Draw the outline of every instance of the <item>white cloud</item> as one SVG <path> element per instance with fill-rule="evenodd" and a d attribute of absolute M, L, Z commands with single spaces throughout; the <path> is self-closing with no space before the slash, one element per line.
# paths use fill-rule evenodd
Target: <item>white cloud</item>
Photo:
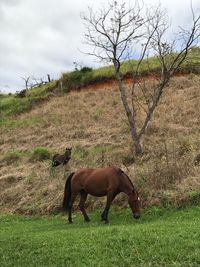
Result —
<path fill-rule="evenodd" d="M 88 5 L 92 5 L 96 8 L 104 1 L 102 0 L 95 0 L 95 5 L 93 0 L 72 0 L 74 1 L 60 0 L 55 1 L 51 0 L 0 0 L 0 27 L 1 31 L 0 46 L 0 91 L 14 91 L 22 89 L 23 83 L 21 76 L 27 76 L 34 74 L 39 77 L 44 77 L 48 72 L 54 78 L 58 78 L 62 72 L 73 69 L 73 63 L 74 61 L 87 65 L 94 65 L 93 59 L 85 56 L 78 51 L 82 47 L 83 33 L 84 29 L 80 17 L 80 12 L 85 11 Z M 146 0 L 145 3 L 152 4 L 160 2 L 162 6 L 167 8 L 169 15 L 174 23 L 187 25 L 191 18 L 190 4 L 190 0 L 159 0 Z M 200 14 L 200 7 L 199 0 L 193 0 L 193 6 Z M 104 0 L 105 3 L 108 1 Z"/>

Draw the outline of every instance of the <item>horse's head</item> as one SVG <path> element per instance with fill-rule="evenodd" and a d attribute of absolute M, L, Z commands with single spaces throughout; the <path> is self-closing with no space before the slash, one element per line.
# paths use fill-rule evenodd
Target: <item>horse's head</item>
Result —
<path fill-rule="evenodd" d="M 139 219 L 140 217 L 140 199 L 136 190 L 135 191 L 135 188 L 129 196 L 129 201 L 128 201 L 130 206 L 133 213 L 133 217 L 136 219 Z"/>
<path fill-rule="evenodd" d="M 70 159 L 71 158 L 71 154 L 72 148 L 66 148 L 65 153 L 65 157 L 69 158 Z"/>

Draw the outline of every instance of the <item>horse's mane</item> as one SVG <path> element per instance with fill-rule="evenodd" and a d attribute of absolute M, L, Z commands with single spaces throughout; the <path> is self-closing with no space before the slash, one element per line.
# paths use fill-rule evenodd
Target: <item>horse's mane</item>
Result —
<path fill-rule="evenodd" d="M 133 188 L 134 190 L 134 186 L 133 183 L 129 177 L 124 171 L 120 169 L 122 173 L 126 176 Z"/>

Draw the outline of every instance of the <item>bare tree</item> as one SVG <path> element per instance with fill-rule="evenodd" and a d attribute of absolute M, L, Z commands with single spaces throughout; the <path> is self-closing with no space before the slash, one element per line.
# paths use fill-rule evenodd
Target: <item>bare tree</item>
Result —
<path fill-rule="evenodd" d="M 31 81 L 30 88 L 38 87 L 42 86 L 42 85 L 47 83 L 42 77 L 38 78 L 33 75 L 31 77 Z"/>
<path fill-rule="evenodd" d="M 50 75 L 48 73 L 47 76 L 48 81 L 45 81 L 41 76 L 40 78 L 36 77 L 33 75 L 25 77 L 20 77 L 24 80 L 25 84 L 25 89 L 23 90 L 28 90 L 30 88 L 38 87 L 42 86 L 42 85 L 47 83 L 51 81 Z"/>
<path fill-rule="evenodd" d="M 28 89 L 30 85 L 29 86 L 30 78 L 32 77 L 29 76 L 27 77 L 20 77 L 23 79 L 25 83 L 25 90 L 27 90 Z"/>
<path fill-rule="evenodd" d="M 95 10 L 89 7 L 87 14 L 82 14 L 81 16 L 85 26 L 86 31 L 85 36 L 85 43 L 89 45 L 93 49 L 88 54 L 93 56 L 102 62 L 112 63 L 114 67 L 116 80 L 117 80 L 122 102 L 127 116 L 134 145 L 135 153 L 139 155 L 143 153 L 143 149 L 141 143 L 142 138 L 152 117 L 153 113 L 159 102 L 164 90 L 169 82 L 170 79 L 184 61 L 189 51 L 197 41 L 200 34 L 200 16 L 196 17 L 191 7 L 192 19 L 192 23 L 191 28 L 187 30 L 180 27 L 178 32 L 172 41 L 168 41 L 169 20 L 167 16 L 166 10 L 162 10 L 160 6 L 156 7 L 147 8 L 140 6 L 138 1 L 136 0 L 134 7 L 126 6 L 125 2 L 121 2 L 113 1 L 101 9 Z M 141 68 L 144 63 L 148 65 L 148 58 L 150 54 L 156 56 L 160 69 L 157 75 L 153 88 L 144 82 L 137 84 L 141 73 Z M 139 58 L 133 68 L 132 78 L 132 85 L 130 89 L 125 86 L 121 68 L 124 62 L 134 57 L 134 53 L 140 54 Z M 144 114 L 142 121 L 140 117 L 141 110 Z M 144 101 L 138 101 L 138 97 L 142 97 Z"/>
<path fill-rule="evenodd" d="M 51 82 L 51 79 L 50 74 L 47 74 L 48 83 L 49 82 Z"/>

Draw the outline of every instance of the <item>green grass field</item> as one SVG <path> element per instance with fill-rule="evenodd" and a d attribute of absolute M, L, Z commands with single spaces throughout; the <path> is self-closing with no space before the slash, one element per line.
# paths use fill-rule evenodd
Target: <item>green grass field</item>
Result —
<path fill-rule="evenodd" d="M 143 211 L 141 219 L 137 221 L 132 219 L 130 210 L 116 210 L 113 206 L 110 213 L 110 224 L 104 225 L 99 221 L 100 211 L 90 212 L 91 223 L 87 223 L 83 222 L 82 216 L 76 213 L 74 217 L 74 224 L 69 226 L 66 222 L 66 217 L 61 216 L 43 217 L 24 217 L 13 215 L 0 214 L 0 266 L 64 266 L 168 266 L 200 266 L 200 207 L 194 207 L 178 210 L 159 208 L 154 207 Z"/>

